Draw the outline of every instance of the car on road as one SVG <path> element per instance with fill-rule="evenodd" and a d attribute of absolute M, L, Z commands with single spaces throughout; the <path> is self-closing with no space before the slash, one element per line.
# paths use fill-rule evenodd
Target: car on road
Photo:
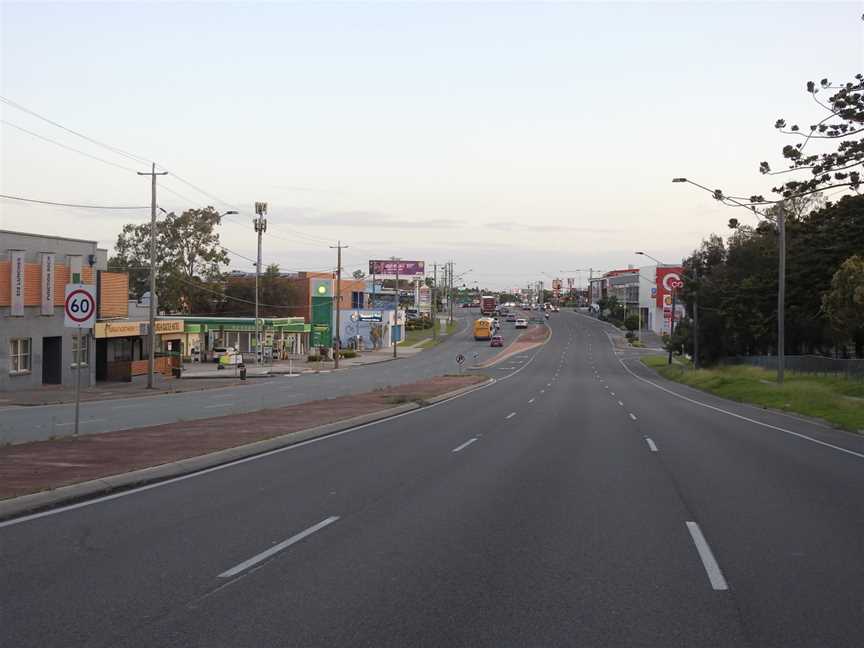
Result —
<path fill-rule="evenodd" d="M 490 347 L 503 347 L 504 343 L 503 337 L 499 335 L 496 335 L 491 338 Z"/>
<path fill-rule="evenodd" d="M 552 309 L 553 312 L 560 312 L 560 308 L 557 306 L 553 306 Z"/>
<path fill-rule="evenodd" d="M 515 322 L 517 318 L 516 318 L 515 314 L 510 313 L 506 318 L 506 321 L 509 322 Z"/>
<path fill-rule="evenodd" d="M 526 319 L 522 318 L 519 318 L 515 320 L 515 328 L 518 329 L 527 329 L 528 327 L 528 323 Z"/>

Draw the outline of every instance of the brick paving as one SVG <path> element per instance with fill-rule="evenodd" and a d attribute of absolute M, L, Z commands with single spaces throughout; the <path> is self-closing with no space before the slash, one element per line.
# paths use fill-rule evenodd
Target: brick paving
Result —
<path fill-rule="evenodd" d="M 4 499 L 167 463 L 274 437 L 349 418 L 387 409 L 406 402 L 422 400 L 487 380 L 485 376 L 466 375 L 440 377 L 361 394 L 316 401 L 244 414 L 233 415 L 55 440 L 0 447 L 0 499 Z"/>

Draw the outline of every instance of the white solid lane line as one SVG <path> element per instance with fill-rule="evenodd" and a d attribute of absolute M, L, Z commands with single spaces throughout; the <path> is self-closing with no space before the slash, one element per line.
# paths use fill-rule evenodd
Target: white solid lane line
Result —
<path fill-rule="evenodd" d="M 619 400 L 618 402 L 619 406 L 623 406 L 623 402 Z"/>
<path fill-rule="evenodd" d="M 246 560 L 218 575 L 219 578 L 230 578 L 254 566 L 270 557 L 325 527 L 339 520 L 339 516 L 331 516 L 320 522 L 295 535 Z"/>
<path fill-rule="evenodd" d="M 630 418 L 635 421 L 637 418 L 633 413 L 629 413 Z"/>
<path fill-rule="evenodd" d="M 451 451 L 451 452 L 455 453 L 459 452 L 473 443 L 477 441 L 476 437 L 470 439 L 466 442 L 458 446 Z"/>
<path fill-rule="evenodd" d="M 103 422 L 107 419 L 101 418 L 95 418 L 93 419 L 79 419 L 79 424 Z M 56 424 L 57 427 L 64 426 L 74 425 L 74 420 L 69 422 L 59 423 Z"/>
<path fill-rule="evenodd" d="M 202 410 L 203 409 L 215 408 L 230 407 L 234 406 L 235 403 L 232 402 L 230 403 L 215 404 L 203 406 Z"/>
<path fill-rule="evenodd" d="M 508 420 L 516 415 L 516 412 L 512 412 L 506 416 L 504 420 Z"/>
<path fill-rule="evenodd" d="M 646 437 L 645 439 L 647 444 L 648 444 L 649 448 L 652 452 L 658 452 L 658 449 L 654 441 L 650 438 Z"/>
<path fill-rule="evenodd" d="M 810 436 L 744 416 L 685 396 L 635 374 L 619 357 L 619 360 L 623 368 L 635 378 L 669 394 L 698 406 L 713 410 L 754 424 L 788 434 L 843 453 L 854 456 L 860 459 L 864 459 L 864 454 L 823 441 Z"/>
<path fill-rule="evenodd" d="M 615 396 L 615 393 L 614 392 L 610 392 L 610 395 Z"/>
<path fill-rule="evenodd" d="M 702 561 L 710 582 L 714 590 L 728 590 L 728 585 L 716 560 L 700 528 L 696 522 L 687 521 L 686 525 L 690 533 Z"/>
<path fill-rule="evenodd" d="M 535 400 L 535 398 L 530 398 L 528 402 L 529 404 L 534 402 Z"/>

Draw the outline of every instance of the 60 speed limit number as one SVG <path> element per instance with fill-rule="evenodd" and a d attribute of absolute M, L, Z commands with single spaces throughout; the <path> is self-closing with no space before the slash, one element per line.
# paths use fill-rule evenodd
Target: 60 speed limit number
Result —
<path fill-rule="evenodd" d="M 65 322 L 65 327 L 78 328 L 92 328 L 95 319 L 96 309 L 95 286 L 84 284 L 67 284 L 65 288 L 64 310 Z"/>

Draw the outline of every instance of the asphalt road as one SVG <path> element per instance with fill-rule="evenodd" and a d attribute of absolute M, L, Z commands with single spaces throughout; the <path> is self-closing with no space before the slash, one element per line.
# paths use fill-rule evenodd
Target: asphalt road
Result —
<path fill-rule="evenodd" d="M 215 389 L 81 403 L 80 434 L 90 434 L 246 412 L 372 390 L 378 387 L 408 383 L 425 378 L 459 372 L 456 357 L 460 352 L 467 357 L 466 368 L 477 352 L 481 363 L 501 350 L 489 346 L 489 342 L 474 342 L 470 324 L 477 314 L 457 311 L 459 329 L 438 346 L 393 361 L 316 374 L 287 375 L 250 379 L 244 384 Z M 0 443 L 17 443 L 72 435 L 74 420 L 74 404 L 58 404 L 44 406 L 0 407 Z M 502 322 L 505 344 L 509 346 L 518 335 L 511 323 Z"/>
<path fill-rule="evenodd" d="M 553 339 L 540 350 L 517 356 L 495 384 L 436 406 L 199 475 L 35 517 L 0 524 L 0 644 L 19 647 L 122 646 L 771 646 L 841 647 L 861 645 L 864 580 L 864 440 L 805 421 L 726 402 L 660 380 L 614 352 L 602 324 L 571 312 L 552 316 Z"/>

